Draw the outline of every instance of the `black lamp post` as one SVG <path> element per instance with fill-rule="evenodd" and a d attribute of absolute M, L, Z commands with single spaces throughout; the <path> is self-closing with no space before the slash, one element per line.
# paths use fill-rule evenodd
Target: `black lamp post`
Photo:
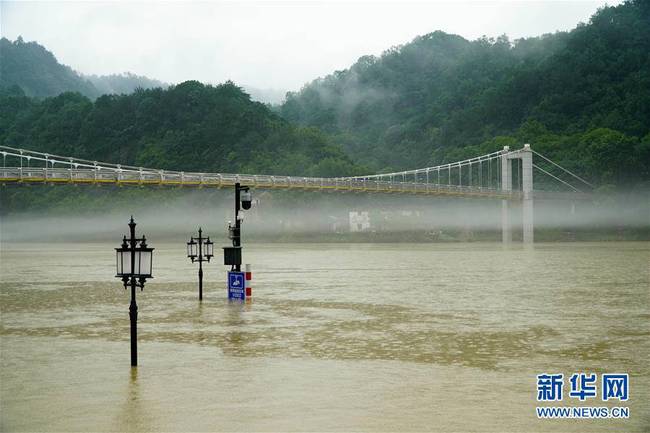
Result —
<path fill-rule="evenodd" d="M 213 256 L 213 242 L 211 242 L 209 236 L 207 239 L 202 237 L 202 230 L 200 227 L 198 231 L 199 238 L 191 237 L 189 242 L 187 242 L 187 248 L 188 256 L 192 262 L 199 261 L 199 300 L 202 300 L 202 282 L 203 278 L 202 261 L 208 261 L 208 263 Z"/>
<path fill-rule="evenodd" d="M 138 308 L 136 302 L 136 287 L 140 287 L 142 291 L 147 278 L 152 278 L 152 253 L 154 249 L 147 246 L 145 236 L 138 238 L 135 237 L 135 228 L 136 224 L 132 216 L 129 223 L 130 233 L 130 238 L 123 237 L 123 242 L 120 248 L 116 248 L 116 266 L 117 270 L 116 277 L 122 279 L 125 290 L 130 284 L 131 290 L 131 297 L 129 311 L 131 330 L 131 366 L 137 366 L 137 314 Z"/>

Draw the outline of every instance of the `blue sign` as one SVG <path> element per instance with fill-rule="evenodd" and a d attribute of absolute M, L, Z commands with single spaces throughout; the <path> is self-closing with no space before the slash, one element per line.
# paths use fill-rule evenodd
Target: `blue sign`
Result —
<path fill-rule="evenodd" d="M 230 299 L 245 300 L 245 272 L 228 272 L 228 298 Z"/>

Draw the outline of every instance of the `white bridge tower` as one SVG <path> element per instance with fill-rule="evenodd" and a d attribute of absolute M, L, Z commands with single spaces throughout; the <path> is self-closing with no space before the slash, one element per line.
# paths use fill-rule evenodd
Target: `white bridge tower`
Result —
<path fill-rule="evenodd" d="M 508 192 L 512 191 L 512 162 L 515 158 L 520 160 L 522 169 L 521 178 L 523 243 L 533 243 L 534 237 L 533 198 L 533 173 L 532 152 L 529 144 L 525 144 L 523 149 L 511 152 L 508 145 L 504 147 L 501 159 L 501 181 L 502 189 Z M 506 199 L 502 199 L 501 221 L 502 229 L 502 241 L 505 243 L 510 243 L 512 238 L 509 207 L 511 203 Z"/>

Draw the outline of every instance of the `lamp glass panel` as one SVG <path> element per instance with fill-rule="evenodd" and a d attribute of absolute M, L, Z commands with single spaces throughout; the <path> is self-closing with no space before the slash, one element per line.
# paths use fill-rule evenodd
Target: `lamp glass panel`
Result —
<path fill-rule="evenodd" d="M 141 256 L 142 252 L 136 249 L 135 254 L 134 270 L 133 274 L 135 275 L 139 275 L 142 273 L 140 272 L 141 266 Z"/>
<path fill-rule="evenodd" d="M 141 251 L 140 254 L 140 270 L 139 268 L 140 275 L 145 275 L 150 276 L 152 269 L 152 251 Z"/>
<path fill-rule="evenodd" d="M 116 273 L 117 275 L 121 275 L 122 273 L 122 251 L 116 250 Z"/>
<path fill-rule="evenodd" d="M 211 242 L 206 242 L 204 245 L 204 254 L 207 256 L 213 256 L 213 243 Z"/>
<path fill-rule="evenodd" d="M 123 251 L 121 254 L 122 259 L 121 262 L 122 270 L 121 274 L 126 275 L 130 275 L 131 273 L 131 251 L 126 250 L 128 251 Z"/>

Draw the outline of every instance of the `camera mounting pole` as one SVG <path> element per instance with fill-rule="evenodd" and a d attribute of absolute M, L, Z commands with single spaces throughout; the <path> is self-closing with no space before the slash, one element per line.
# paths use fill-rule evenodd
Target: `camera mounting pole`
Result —
<path fill-rule="evenodd" d="M 241 192 L 242 188 L 240 183 L 238 181 L 235 185 L 235 227 L 232 241 L 234 247 L 241 247 L 241 221 L 239 217 L 239 213 L 241 209 Z M 241 263 L 234 264 L 236 273 L 241 271 Z M 243 187 L 247 189 L 248 191 L 248 187 Z"/>
<path fill-rule="evenodd" d="M 236 272 L 241 272 L 241 221 L 240 212 L 242 209 L 246 210 L 251 208 L 252 204 L 252 199 L 250 189 L 248 186 L 242 186 L 238 181 L 235 185 L 235 226 L 230 228 L 231 232 L 231 237 L 234 249 L 239 253 L 239 259 L 236 259 L 231 262 Z"/>

